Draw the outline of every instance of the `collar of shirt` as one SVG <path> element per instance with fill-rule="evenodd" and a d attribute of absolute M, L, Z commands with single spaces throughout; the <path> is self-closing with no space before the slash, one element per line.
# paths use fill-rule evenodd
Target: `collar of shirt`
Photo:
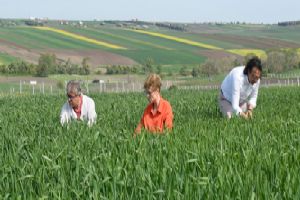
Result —
<path fill-rule="evenodd" d="M 252 84 L 249 82 L 248 75 L 243 74 L 244 84 L 250 86 L 254 88 L 255 87 L 257 83 Z"/>
<path fill-rule="evenodd" d="M 80 97 L 80 103 L 78 108 L 74 109 L 74 111 L 77 115 L 78 116 L 79 114 L 79 118 L 80 117 L 82 106 L 83 98 L 81 94 Z"/>
<path fill-rule="evenodd" d="M 159 106 L 158 104 L 157 112 L 162 113 L 163 108 L 162 103 L 163 99 L 164 98 L 160 97 Z M 154 115 L 154 104 L 152 104 L 151 111 L 152 115 Z"/>
<path fill-rule="evenodd" d="M 250 84 L 248 77 L 248 75 L 244 74 L 243 73 L 244 83 L 249 84 Z"/>

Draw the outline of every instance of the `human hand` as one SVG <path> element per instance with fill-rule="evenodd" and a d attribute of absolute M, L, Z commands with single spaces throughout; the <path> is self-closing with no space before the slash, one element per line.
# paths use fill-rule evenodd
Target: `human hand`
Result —
<path fill-rule="evenodd" d="M 241 112 L 240 115 L 242 118 L 247 119 L 249 118 L 247 112 Z"/>
<path fill-rule="evenodd" d="M 253 117 L 253 115 L 252 110 L 248 110 L 246 113 L 246 114 L 248 117 L 248 118 L 252 119 Z"/>

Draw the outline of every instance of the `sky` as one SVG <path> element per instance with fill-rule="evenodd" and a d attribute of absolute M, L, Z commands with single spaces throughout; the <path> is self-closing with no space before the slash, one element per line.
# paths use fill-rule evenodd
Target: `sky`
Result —
<path fill-rule="evenodd" d="M 142 21 L 165 22 L 183 22 L 187 23 L 216 22 L 230 22 L 235 21 L 253 23 L 276 23 L 282 21 L 287 21 L 300 20 L 300 0 L 238 0 L 150 0 L 146 1 L 140 0 L 111 0 L 107 1 L 99 0 L 0 0 L 0 18 L 28 18 L 33 17 L 54 19 L 77 20 L 128 20 L 137 19 Z"/>

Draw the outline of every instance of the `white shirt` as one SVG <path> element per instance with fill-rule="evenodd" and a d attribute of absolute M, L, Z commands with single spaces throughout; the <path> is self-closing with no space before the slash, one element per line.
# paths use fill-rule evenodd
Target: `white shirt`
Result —
<path fill-rule="evenodd" d="M 82 95 L 82 103 L 80 120 L 85 120 L 87 121 L 89 126 L 90 126 L 96 122 L 96 119 L 97 115 L 95 109 L 95 104 L 93 100 L 89 97 L 85 95 Z M 60 121 L 62 125 L 69 122 L 73 119 L 77 119 L 77 115 L 73 109 L 67 101 L 63 106 L 61 112 L 60 117 Z"/>
<path fill-rule="evenodd" d="M 223 95 L 232 105 L 233 110 L 238 116 L 242 111 L 241 107 L 240 109 L 240 104 L 246 103 L 250 104 L 253 108 L 256 107 L 256 103 L 257 99 L 259 86 L 260 85 L 260 81 L 259 79 L 256 83 L 252 85 L 248 80 L 248 76 L 243 73 L 245 66 L 240 66 L 232 69 L 228 75 L 225 78 L 222 83 L 221 88 Z"/>

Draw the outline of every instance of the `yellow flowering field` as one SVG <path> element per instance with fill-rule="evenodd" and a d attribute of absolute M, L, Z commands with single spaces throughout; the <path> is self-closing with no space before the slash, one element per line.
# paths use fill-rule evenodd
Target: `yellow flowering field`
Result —
<path fill-rule="evenodd" d="M 221 50 L 223 49 L 215 46 L 202 43 L 193 41 L 191 40 L 177 37 L 168 35 L 155 32 L 153 32 L 142 30 L 132 30 L 132 31 L 140 33 L 145 34 L 162 38 L 166 39 L 171 40 L 182 43 L 194 46 L 197 46 L 203 48 L 217 50 Z"/>
<path fill-rule="evenodd" d="M 62 30 L 50 27 L 34 27 L 37 29 L 46 31 L 50 31 L 61 34 L 65 36 L 66 36 L 83 41 L 95 44 L 101 46 L 108 47 L 106 48 L 119 49 L 127 49 L 124 47 L 116 45 L 101 41 L 90 38 L 80 35 L 69 32 Z"/>
<path fill-rule="evenodd" d="M 257 49 L 230 49 L 226 51 L 228 51 L 228 52 L 239 55 L 243 56 L 247 56 L 245 55 L 252 53 L 260 57 L 266 57 L 266 55 L 265 51 Z"/>

